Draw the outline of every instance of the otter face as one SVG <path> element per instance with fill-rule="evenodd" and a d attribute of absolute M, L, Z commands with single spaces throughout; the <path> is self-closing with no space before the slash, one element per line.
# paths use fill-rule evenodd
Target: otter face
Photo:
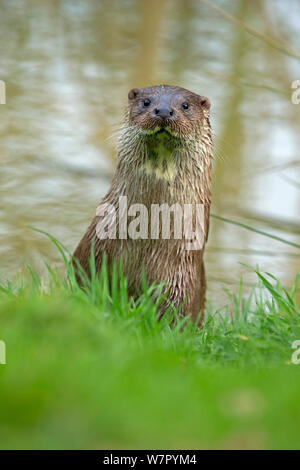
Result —
<path fill-rule="evenodd" d="M 129 93 L 128 97 L 129 103 L 129 124 L 137 126 L 146 134 L 155 134 L 164 131 L 176 137 L 184 138 L 201 132 L 201 128 L 209 123 L 209 118 L 210 102 L 208 98 L 196 94 L 190 91 L 180 87 L 160 85 L 141 89 L 132 89 Z"/>

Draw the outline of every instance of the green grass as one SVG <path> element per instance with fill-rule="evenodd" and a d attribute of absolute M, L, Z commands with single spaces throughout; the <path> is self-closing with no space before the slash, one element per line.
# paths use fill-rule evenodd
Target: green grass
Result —
<path fill-rule="evenodd" d="M 115 275 L 111 293 L 108 288 L 106 269 L 102 271 L 100 279 L 85 280 L 84 290 L 77 286 L 72 269 L 65 258 L 68 275 L 64 277 L 49 268 L 49 280 L 45 283 L 31 270 L 32 281 L 3 282 L 0 288 L 0 338 L 6 342 L 7 365 L 0 365 L 0 448 L 5 449 L 145 448 L 170 449 L 192 448 L 300 448 L 300 365 L 293 365 L 291 343 L 300 338 L 300 314 L 296 299 L 299 292 L 300 272 L 290 290 L 285 290 L 276 278 L 257 272 L 258 287 L 251 296 L 243 297 L 241 285 L 238 295 L 228 292 L 228 305 L 219 311 L 209 308 L 203 328 L 199 331 L 188 321 L 171 328 L 168 319 L 158 322 L 156 318 L 157 303 L 152 300 L 152 288 L 144 288 L 144 293 L 136 303 L 128 298 L 125 278 L 118 282 Z"/>

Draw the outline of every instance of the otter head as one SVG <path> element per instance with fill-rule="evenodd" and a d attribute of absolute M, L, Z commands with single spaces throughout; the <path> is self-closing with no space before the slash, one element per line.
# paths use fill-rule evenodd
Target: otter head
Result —
<path fill-rule="evenodd" d="M 131 90 L 128 95 L 129 107 L 129 112 L 128 117 L 130 125 L 136 126 L 147 135 L 163 132 L 169 133 L 183 141 L 186 139 L 190 141 L 191 136 L 195 137 L 199 135 L 203 129 L 209 124 L 209 118 L 210 102 L 208 98 L 196 94 L 180 87 L 160 85 L 141 89 L 136 88 Z"/>
<path fill-rule="evenodd" d="M 130 168 L 137 168 L 147 174 L 154 175 L 158 178 L 173 179 L 182 165 L 196 165 L 201 166 L 204 159 L 208 161 L 207 156 L 211 156 L 211 132 L 209 118 L 210 102 L 208 98 L 196 94 L 183 88 L 172 86 L 162 85 L 139 89 L 135 88 L 129 92 L 126 120 L 121 136 L 119 148 L 119 160 L 121 164 Z"/>

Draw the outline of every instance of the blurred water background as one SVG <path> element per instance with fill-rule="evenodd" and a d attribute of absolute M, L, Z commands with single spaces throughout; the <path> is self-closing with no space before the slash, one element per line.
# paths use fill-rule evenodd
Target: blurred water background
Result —
<path fill-rule="evenodd" d="M 107 190 L 116 164 L 116 131 L 121 121 L 129 89 L 163 83 L 178 85 L 209 97 L 212 102 L 212 122 L 215 138 L 215 151 L 212 212 L 253 226 L 298 243 L 300 230 L 300 106 L 291 102 L 291 83 L 300 78 L 300 61 L 296 54 L 288 54 L 249 33 L 242 25 L 238 25 L 209 5 L 216 5 L 282 46 L 286 50 L 294 49 L 300 51 L 300 2 L 296 0 L 212 0 L 211 4 L 197 0 L 0 0 L 0 79 L 5 81 L 7 89 L 6 105 L 0 105 L 0 270 L 2 275 L 11 277 L 23 270 L 23 262 L 30 262 L 41 274 L 44 269 L 43 259 L 52 264 L 60 262 L 57 252 L 48 239 L 30 230 L 29 225 L 49 232 L 73 251 L 93 216 L 96 206 Z M 273 273 L 288 285 L 292 281 L 300 265 L 299 250 L 213 218 L 206 255 L 209 297 L 216 304 L 222 303 L 221 286 L 238 285 L 241 275 L 249 286 L 253 280 L 251 273 L 240 261 Z"/>

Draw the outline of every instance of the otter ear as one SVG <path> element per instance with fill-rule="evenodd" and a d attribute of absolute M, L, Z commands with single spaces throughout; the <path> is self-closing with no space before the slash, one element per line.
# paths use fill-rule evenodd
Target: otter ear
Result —
<path fill-rule="evenodd" d="M 210 110 L 211 104 L 210 100 L 206 97 L 202 96 L 200 96 L 200 102 L 201 106 L 207 110 Z"/>
<path fill-rule="evenodd" d="M 134 100 L 138 95 L 140 90 L 138 88 L 134 88 L 131 90 L 130 91 L 128 95 L 128 99 L 130 100 Z"/>

